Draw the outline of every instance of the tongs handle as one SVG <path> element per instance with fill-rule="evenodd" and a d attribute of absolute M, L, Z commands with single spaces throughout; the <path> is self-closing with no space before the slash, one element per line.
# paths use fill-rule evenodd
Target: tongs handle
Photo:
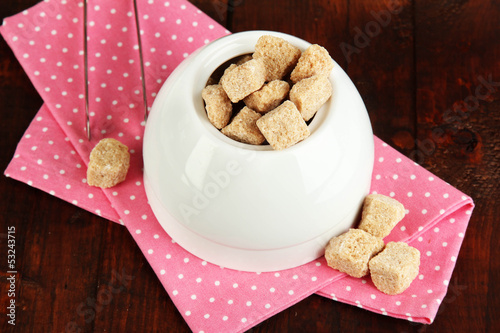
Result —
<path fill-rule="evenodd" d="M 84 19 L 83 17 L 84 45 L 84 64 L 85 96 L 85 115 L 86 119 L 85 124 L 86 134 L 89 141 L 91 140 L 91 132 L 89 108 L 89 91 L 88 68 L 88 36 L 87 27 L 88 23 L 87 14 L 87 10 L 88 0 L 84 0 L 83 3 Z M 148 113 L 147 93 L 146 88 L 145 75 L 142 44 L 141 39 L 141 32 L 139 20 L 139 15 L 138 11 L 137 0 L 133 0 L 135 21 L 137 35 L 139 55 L 140 60 L 141 76 L 141 81 L 143 93 L 144 113 L 144 121 L 147 121 Z"/>

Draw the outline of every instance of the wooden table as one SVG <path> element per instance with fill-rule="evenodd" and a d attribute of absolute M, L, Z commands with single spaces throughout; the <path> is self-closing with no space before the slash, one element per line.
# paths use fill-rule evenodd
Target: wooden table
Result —
<path fill-rule="evenodd" d="M 485 332 L 500 328 L 500 229 L 499 225 L 500 129 L 500 4 L 498 0 L 423 0 L 417 1 L 362 0 L 312 1 L 284 0 L 199 0 L 191 2 L 233 32 L 257 29 L 282 31 L 325 46 L 354 82 L 366 103 L 376 135 L 435 174 L 474 198 L 476 205 L 451 281 L 461 287 L 459 293 L 448 293 L 433 324 L 428 326 L 388 317 L 313 295 L 253 328 L 252 332 L 396 331 L 401 332 Z M 189 329 L 126 229 L 27 185 L 1 176 L 0 205 L 0 240 L 3 257 L 0 261 L 1 286 L 0 295 L 0 332 L 64 332 L 68 322 L 73 321 L 85 332 L 185 332 Z M 3 171 L 12 157 L 17 143 L 41 105 L 42 101 L 3 39 L 0 43 L 0 114 L 1 120 L 0 167 Z M 15 328 L 6 324 L 7 285 L 5 279 L 7 269 L 6 236 L 8 226 L 16 226 L 16 251 L 19 275 L 17 295 L 17 324 Z M 112 278 L 111 272 L 118 272 L 131 277 L 125 289 L 113 295 L 109 304 L 96 308 L 93 316 L 80 314 Z M 13 15 L 35 4 L 37 0 L 1 1 L 0 18 Z M 488 81 L 490 90 L 477 88 Z"/>

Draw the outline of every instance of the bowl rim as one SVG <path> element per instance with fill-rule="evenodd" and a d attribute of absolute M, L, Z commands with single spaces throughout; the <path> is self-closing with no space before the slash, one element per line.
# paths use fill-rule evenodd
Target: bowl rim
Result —
<path fill-rule="evenodd" d="M 209 78 L 215 70 L 225 63 L 239 56 L 253 53 L 255 49 L 255 44 L 251 45 L 246 44 L 241 48 L 252 49 L 248 51 L 241 51 L 221 58 L 217 58 L 213 53 L 217 53 L 218 49 L 203 56 L 213 59 L 219 59 L 215 62 L 216 66 L 202 74 L 193 89 L 193 105 L 197 116 L 196 118 L 212 137 L 224 144 L 229 145 L 237 149 L 249 150 L 261 154 L 268 154 L 272 153 L 277 154 L 284 152 L 291 152 L 292 150 L 301 149 L 306 146 L 308 141 L 313 141 L 315 137 L 320 136 L 315 132 L 321 132 L 321 129 L 327 127 L 322 125 L 326 122 L 329 115 L 331 98 L 320 108 L 308 125 L 310 136 L 288 148 L 281 150 L 274 150 L 271 145 L 254 145 L 240 142 L 226 136 L 209 121 L 207 115 L 203 100 L 201 96 L 201 92 Z M 282 38 L 303 51 L 313 44 L 298 37 L 281 32 L 266 30 L 251 30 L 247 31 L 238 32 L 223 36 L 202 47 L 199 51 L 211 48 L 216 48 L 219 44 L 230 43 L 234 40 L 241 40 L 242 37 L 249 40 L 258 38 L 264 35 L 270 35 Z M 328 78 L 333 87 L 335 83 L 332 72 Z M 195 61 L 200 52 L 197 52 L 190 61 Z M 332 57 L 335 67 L 341 68 Z M 296 45 L 297 41 L 300 45 Z"/>

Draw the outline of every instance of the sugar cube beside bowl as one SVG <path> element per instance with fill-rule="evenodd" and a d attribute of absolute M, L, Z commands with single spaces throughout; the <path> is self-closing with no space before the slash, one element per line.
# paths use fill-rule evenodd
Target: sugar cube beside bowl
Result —
<path fill-rule="evenodd" d="M 145 130 L 143 150 L 145 188 L 149 203 L 161 226 L 184 249 L 205 261 L 228 268 L 244 271 L 262 272 L 289 269 L 309 262 L 323 255 L 325 246 L 330 238 L 346 231 L 358 223 L 359 213 L 364 198 L 369 192 L 374 157 L 373 134 L 365 106 L 355 86 L 337 62 L 329 78 L 333 87 L 333 95 L 319 111 L 309 124 L 311 135 L 306 139 L 287 149 L 275 151 L 269 145 L 257 146 L 237 142 L 225 136 L 210 123 L 207 117 L 201 92 L 214 70 L 227 61 L 240 55 L 252 53 L 259 36 L 273 35 L 284 39 L 303 50 L 311 44 L 291 35 L 269 31 L 248 31 L 225 36 L 208 44 L 184 60 L 168 78 L 157 95 L 151 110 Z"/>

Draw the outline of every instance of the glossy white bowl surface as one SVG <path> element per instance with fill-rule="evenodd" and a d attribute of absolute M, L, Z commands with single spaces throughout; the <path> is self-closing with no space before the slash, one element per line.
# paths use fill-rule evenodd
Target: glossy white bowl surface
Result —
<path fill-rule="evenodd" d="M 147 122 L 144 140 L 144 177 L 147 196 L 153 211 L 162 226 L 177 243 L 193 254 L 209 262 L 232 269 L 262 272 L 291 268 L 315 259 L 323 254 L 324 247 L 330 238 L 343 232 L 358 222 L 358 214 L 363 200 L 369 190 L 373 163 L 373 136 L 368 116 L 363 102 L 353 83 L 339 65 L 335 65 L 330 77 L 333 88 L 333 96 L 319 111 L 310 124 L 310 137 L 290 148 L 274 152 L 270 146 L 254 146 L 240 143 L 226 137 L 209 123 L 201 96 L 201 92 L 212 72 L 223 63 L 239 55 L 252 53 L 258 38 L 263 35 L 280 36 L 303 50 L 310 46 L 308 42 L 286 34 L 267 31 L 248 31 L 227 36 L 213 42 L 194 53 L 176 68 L 160 90 L 153 105 Z"/>

